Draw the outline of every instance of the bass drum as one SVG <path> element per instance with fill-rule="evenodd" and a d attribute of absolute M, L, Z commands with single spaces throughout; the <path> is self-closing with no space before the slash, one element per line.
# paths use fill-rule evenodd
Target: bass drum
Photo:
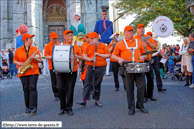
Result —
<path fill-rule="evenodd" d="M 66 45 L 62 46 L 60 45 L 56 45 L 53 47 L 52 56 L 52 60 L 53 68 L 54 72 L 64 73 L 68 73 L 73 72 L 74 66 L 74 47 L 71 45 Z"/>

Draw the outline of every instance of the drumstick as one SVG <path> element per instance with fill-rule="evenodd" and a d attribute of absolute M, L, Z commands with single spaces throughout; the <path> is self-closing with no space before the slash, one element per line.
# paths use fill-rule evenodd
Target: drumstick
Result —
<path fill-rule="evenodd" d="M 140 60 L 140 59 L 135 53 L 134 55 Z M 124 58 L 124 59 L 128 59 L 133 57 L 129 57 L 128 58 Z"/>

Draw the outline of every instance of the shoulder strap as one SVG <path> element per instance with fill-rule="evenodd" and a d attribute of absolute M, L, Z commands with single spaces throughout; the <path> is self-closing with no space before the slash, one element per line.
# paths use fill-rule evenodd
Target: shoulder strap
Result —
<path fill-rule="evenodd" d="M 138 48 L 138 43 L 137 39 L 135 39 L 136 45 L 135 47 L 128 47 L 127 43 L 125 39 L 123 39 L 124 43 L 125 43 L 126 49 L 133 49 L 131 48 L 136 49 Z"/>

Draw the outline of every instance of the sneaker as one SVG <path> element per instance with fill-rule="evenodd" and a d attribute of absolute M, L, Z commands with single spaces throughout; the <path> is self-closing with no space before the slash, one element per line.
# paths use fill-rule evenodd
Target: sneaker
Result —
<path fill-rule="evenodd" d="M 188 87 L 193 88 L 194 88 L 194 84 L 192 84 Z"/>

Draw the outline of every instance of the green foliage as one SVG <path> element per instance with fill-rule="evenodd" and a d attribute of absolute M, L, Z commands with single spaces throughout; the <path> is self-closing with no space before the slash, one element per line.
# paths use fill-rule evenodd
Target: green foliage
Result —
<path fill-rule="evenodd" d="M 150 22 L 152 22 L 159 16 L 165 16 L 169 17 L 172 21 L 174 25 L 174 29 L 178 32 L 173 34 L 177 35 L 176 34 L 189 37 L 187 36 L 191 33 L 194 32 L 194 24 L 193 15 L 187 11 L 187 7 L 186 0 L 121 0 L 117 2 L 116 7 L 117 8 L 122 12 L 123 11 L 127 11 L 128 14 L 136 14 L 135 19 L 130 25 L 132 25 L 135 29 L 137 25 L 141 23 L 147 26 Z"/>

